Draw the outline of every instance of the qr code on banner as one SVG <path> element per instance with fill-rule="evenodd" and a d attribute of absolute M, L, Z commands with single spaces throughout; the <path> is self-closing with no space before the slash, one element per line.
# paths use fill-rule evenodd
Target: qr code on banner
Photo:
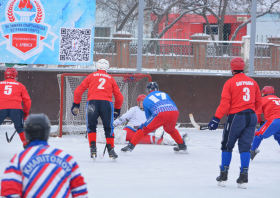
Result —
<path fill-rule="evenodd" d="M 59 57 L 59 61 L 66 62 L 68 61 L 73 62 L 88 62 L 90 61 L 91 39 L 91 29 L 77 28 L 61 28 L 60 31 L 60 46 Z"/>

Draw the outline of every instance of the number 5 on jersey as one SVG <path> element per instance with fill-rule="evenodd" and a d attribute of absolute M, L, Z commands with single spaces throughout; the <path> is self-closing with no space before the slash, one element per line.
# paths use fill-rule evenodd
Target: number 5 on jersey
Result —
<path fill-rule="evenodd" d="M 12 85 L 5 85 L 4 92 L 5 95 L 10 95 L 12 92 Z"/>

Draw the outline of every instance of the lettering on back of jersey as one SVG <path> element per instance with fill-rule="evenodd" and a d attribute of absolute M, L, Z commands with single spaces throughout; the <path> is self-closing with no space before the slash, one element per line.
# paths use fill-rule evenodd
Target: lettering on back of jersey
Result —
<path fill-rule="evenodd" d="M 236 82 L 237 87 L 238 86 L 247 85 L 254 85 L 254 82 L 252 81 L 238 81 L 240 82 Z"/>
<path fill-rule="evenodd" d="M 69 164 L 63 159 L 57 156 L 46 154 L 44 155 L 35 156 L 28 160 L 28 162 L 23 168 L 23 173 L 25 177 L 29 178 L 29 177 L 33 171 L 34 170 L 42 165 L 50 163 L 55 164 L 63 169 L 64 169 L 65 172 L 69 174 L 71 173 L 71 168 Z"/>
<path fill-rule="evenodd" d="M 110 79 L 111 79 L 111 76 L 107 74 L 97 73 L 92 74 L 95 76 L 106 77 Z"/>
<path fill-rule="evenodd" d="M 19 85 L 19 83 L 15 82 L 7 82 L 4 81 L 0 82 L 0 84 L 8 84 Z"/>

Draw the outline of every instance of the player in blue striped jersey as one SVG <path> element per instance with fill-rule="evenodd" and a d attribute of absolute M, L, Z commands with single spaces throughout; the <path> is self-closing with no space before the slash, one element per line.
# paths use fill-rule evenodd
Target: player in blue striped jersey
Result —
<path fill-rule="evenodd" d="M 72 157 L 63 151 L 49 146 L 47 142 L 50 130 L 50 122 L 47 116 L 43 114 L 31 114 L 26 120 L 24 125 L 26 138 L 29 142 L 29 143 L 26 149 L 13 157 L 5 171 L 1 183 L 1 196 L 6 197 L 32 197 L 37 198 L 48 197 L 65 198 L 67 197 L 84 198 L 88 196 L 86 185 L 79 169 L 78 165 Z"/>
<path fill-rule="evenodd" d="M 175 128 L 179 114 L 179 112 L 175 104 L 172 100 L 168 94 L 159 91 L 158 84 L 155 82 L 151 82 L 147 85 L 147 89 L 149 93 L 147 97 L 144 99 L 143 104 L 145 112 L 146 118 L 147 118 L 146 122 L 139 127 L 136 132 L 129 144 L 125 147 L 120 150 L 124 152 L 130 151 L 131 152 L 134 148 L 145 135 L 153 131 L 162 126 L 163 126 L 164 131 L 168 133 L 175 140 L 178 145 L 174 149 L 175 152 L 183 151 L 186 152 L 187 148 L 180 134 L 176 128 Z"/>

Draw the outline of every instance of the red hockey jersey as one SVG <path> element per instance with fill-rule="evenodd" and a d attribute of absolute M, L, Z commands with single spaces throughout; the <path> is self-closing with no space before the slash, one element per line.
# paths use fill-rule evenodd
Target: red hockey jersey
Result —
<path fill-rule="evenodd" d="M 31 100 L 29 95 L 24 85 L 20 83 L 13 79 L 8 79 L 0 82 L 0 109 L 22 109 L 24 113 L 28 113 L 30 111 L 31 105 Z M 22 107 L 22 101 L 24 106 L 23 109 Z"/>
<path fill-rule="evenodd" d="M 112 94 L 114 94 L 115 100 L 114 108 L 116 109 L 120 109 L 122 105 L 123 101 L 123 96 L 114 78 L 105 71 L 101 70 L 99 70 L 95 72 L 86 77 L 79 86 L 75 89 L 74 94 L 74 103 L 79 104 L 82 98 L 82 95 L 87 88 L 88 90 L 88 96 L 87 100 L 104 100 L 112 102 Z"/>
<path fill-rule="evenodd" d="M 243 73 L 240 73 L 236 74 L 226 82 L 224 86 L 222 91 L 220 104 L 217 109 L 216 112 L 215 117 L 216 117 L 220 119 L 226 114 L 233 114 L 247 109 L 251 109 L 255 111 L 257 110 L 261 107 L 262 103 L 261 93 L 258 85 L 255 80 L 247 76 Z"/>
<path fill-rule="evenodd" d="M 261 115 L 263 112 L 265 120 L 271 120 L 275 119 L 280 118 L 280 98 L 274 95 L 268 95 L 263 97 L 262 98 L 262 108 L 260 108 L 257 112 L 258 118 L 258 122 L 262 121 L 261 120 Z"/>

